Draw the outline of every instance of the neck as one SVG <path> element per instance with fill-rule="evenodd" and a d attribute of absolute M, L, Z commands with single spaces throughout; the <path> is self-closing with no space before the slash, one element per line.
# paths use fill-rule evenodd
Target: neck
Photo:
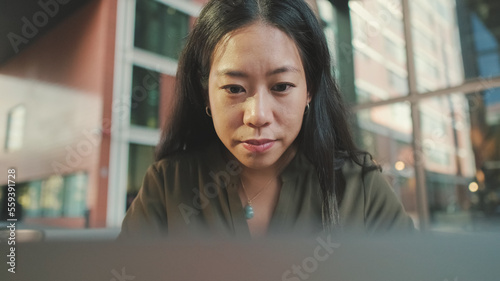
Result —
<path fill-rule="evenodd" d="M 242 165 L 241 180 L 245 183 L 245 187 L 248 187 L 248 189 L 255 189 L 252 187 L 260 187 L 275 184 L 279 181 L 279 177 L 282 172 L 288 165 L 291 161 L 295 155 L 297 151 L 296 147 L 293 145 L 290 146 L 276 162 L 276 163 L 271 166 L 264 169 L 253 169 L 246 167 Z"/>

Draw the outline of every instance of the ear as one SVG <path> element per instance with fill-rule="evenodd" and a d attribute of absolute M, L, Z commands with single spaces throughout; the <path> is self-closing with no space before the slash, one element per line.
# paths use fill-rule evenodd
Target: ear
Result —
<path fill-rule="evenodd" d="M 307 103 L 309 104 L 310 103 L 312 99 L 312 96 L 308 91 L 307 96 Z"/>

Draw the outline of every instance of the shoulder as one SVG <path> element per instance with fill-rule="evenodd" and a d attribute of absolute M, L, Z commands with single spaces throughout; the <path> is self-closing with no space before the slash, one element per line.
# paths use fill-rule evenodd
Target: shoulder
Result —
<path fill-rule="evenodd" d="M 365 229 L 369 232 L 376 232 L 390 230 L 409 230 L 413 229 L 413 223 L 405 211 L 403 206 L 393 188 L 387 180 L 371 157 L 367 154 L 360 158 L 359 161 L 346 161 L 342 169 L 342 173 L 345 179 L 345 193 L 341 207 L 350 214 L 358 214 L 358 219 L 362 218 Z"/>
<path fill-rule="evenodd" d="M 375 162 L 369 154 L 364 154 L 359 156 L 356 161 L 352 160 L 346 161 L 342 169 L 342 172 L 346 181 L 346 188 L 354 189 L 363 194 L 367 204 L 371 201 L 368 199 L 373 199 L 378 194 L 384 194 L 389 193 L 395 195 L 393 188 L 387 180 L 386 176 L 382 172 L 379 165 Z"/>
<path fill-rule="evenodd" d="M 171 155 L 153 163 L 149 166 L 144 176 L 141 188 L 138 195 L 145 196 L 163 198 L 170 193 L 175 192 L 175 189 L 180 187 L 179 184 L 180 182 L 184 183 L 194 169 L 198 169 L 202 162 L 196 152 L 189 152 L 183 151 Z"/>
<path fill-rule="evenodd" d="M 365 206 L 371 204 L 374 198 L 379 194 L 394 193 L 393 189 L 382 173 L 380 168 L 373 160 L 369 154 L 361 155 L 355 160 L 346 160 L 342 168 L 342 173 L 346 183 L 346 192 L 351 193 L 356 193 L 364 199 Z"/>
<path fill-rule="evenodd" d="M 351 189 L 352 192 L 354 188 L 359 192 L 365 192 L 367 187 L 369 188 L 373 186 L 373 180 L 383 180 L 384 178 L 378 165 L 373 161 L 372 157 L 368 154 L 359 154 L 356 159 L 349 159 L 345 160 L 341 169 L 342 174 L 346 182 L 346 189 Z M 370 184 L 366 185 L 367 181 Z"/>
<path fill-rule="evenodd" d="M 197 149 L 184 150 L 173 153 L 160 160 L 156 161 L 151 167 L 159 172 L 170 172 L 181 169 L 182 170 L 189 170 L 198 169 L 209 166 L 220 165 L 222 160 L 221 155 L 221 150 L 217 142 L 211 142 L 204 147 L 196 148 Z"/>
<path fill-rule="evenodd" d="M 156 177 L 167 194 L 175 194 L 175 196 L 191 192 L 193 188 L 203 186 L 203 183 L 214 181 L 213 177 L 220 174 L 219 171 L 226 171 L 228 165 L 232 163 L 231 161 L 226 162 L 221 155 L 221 151 L 217 144 L 209 144 L 206 147 L 192 150 L 180 151 L 172 154 L 152 164 L 149 168 L 146 177 Z"/>
<path fill-rule="evenodd" d="M 204 173 L 203 171 L 208 170 L 208 164 L 203 154 L 203 151 L 193 150 L 195 151 L 183 151 L 177 152 L 153 163 L 148 169 L 145 175 L 144 181 L 153 183 L 158 188 L 162 189 L 166 196 L 170 194 L 177 194 L 184 193 L 188 190 L 187 186 L 191 186 L 195 184 L 198 176 Z M 144 185 L 143 185 L 143 189 L 149 187 Z"/>
<path fill-rule="evenodd" d="M 150 168 L 154 170 L 159 173 L 171 172 L 175 172 L 177 170 L 183 170 L 188 169 L 202 165 L 205 163 L 203 155 L 204 151 L 202 150 L 194 150 L 190 151 L 179 151 L 153 163 Z"/>
<path fill-rule="evenodd" d="M 343 161 L 342 172 L 346 175 L 365 173 L 369 171 L 378 170 L 378 166 L 372 158 L 370 154 L 366 153 L 362 153 L 358 155 L 356 155 L 356 159 L 353 159 L 349 158 Z"/>

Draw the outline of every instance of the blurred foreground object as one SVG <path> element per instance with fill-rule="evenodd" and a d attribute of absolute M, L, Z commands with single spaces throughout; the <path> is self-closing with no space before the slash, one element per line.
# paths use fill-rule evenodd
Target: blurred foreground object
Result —
<path fill-rule="evenodd" d="M 298 239 L 262 240 L 258 241 L 242 240 L 191 240 L 181 239 L 138 241 L 132 241 L 128 243 L 108 242 L 69 242 L 21 243 L 16 254 L 18 261 L 18 267 L 15 274 L 11 274 L 5 270 L 0 271 L 0 280 L 203 280 L 386 280 L 405 280 L 409 281 L 434 280 L 438 281 L 447 280 L 497 280 L 500 273 L 497 260 L 499 249 L 499 236 L 488 234 L 464 235 L 448 235 L 440 234 L 433 236 L 429 235 L 413 237 L 389 236 L 370 239 L 351 237 L 337 241 L 329 237 L 319 237 L 310 240 Z"/>

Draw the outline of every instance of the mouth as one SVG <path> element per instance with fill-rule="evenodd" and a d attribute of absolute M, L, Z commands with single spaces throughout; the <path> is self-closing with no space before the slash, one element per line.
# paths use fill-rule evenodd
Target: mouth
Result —
<path fill-rule="evenodd" d="M 267 139 L 249 139 L 251 140 L 246 140 L 242 142 L 245 143 L 252 145 L 261 145 L 272 142 L 275 140 Z"/>
<path fill-rule="evenodd" d="M 243 141 L 242 142 L 244 147 L 251 152 L 261 153 L 266 151 L 270 149 L 274 144 L 276 140 L 268 139 L 251 139 Z"/>

